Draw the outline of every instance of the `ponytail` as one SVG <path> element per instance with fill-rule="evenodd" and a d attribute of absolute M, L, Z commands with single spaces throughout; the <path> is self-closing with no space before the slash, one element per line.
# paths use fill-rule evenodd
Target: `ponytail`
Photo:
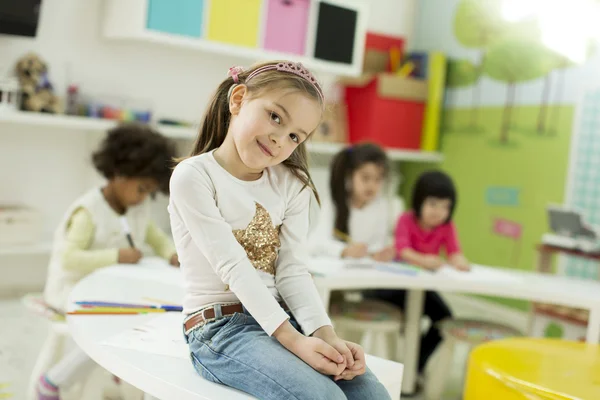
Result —
<path fill-rule="evenodd" d="M 350 163 L 350 156 L 351 148 L 347 148 L 336 155 L 332 161 L 331 167 L 330 188 L 333 203 L 335 209 L 334 236 L 346 241 L 345 239 L 349 234 L 348 219 L 349 221 L 349 199 L 351 194 L 348 187 L 347 180 L 351 178 Z"/>
<path fill-rule="evenodd" d="M 209 105 L 203 117 L 199 133 L 197 137 L 189 157 L 209 152 L 221 146 L 225 139 L 229 127 L 230 119 L 230 115 L 228 97 L 229 88 L 234 84 L 233 79 L 230 77 L 220 84 Z"/>

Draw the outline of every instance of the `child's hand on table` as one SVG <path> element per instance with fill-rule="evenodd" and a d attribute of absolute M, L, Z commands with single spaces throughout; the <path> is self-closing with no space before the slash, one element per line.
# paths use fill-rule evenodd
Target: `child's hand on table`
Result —
<path fill-rule="evenodd" d="M 334 380 L 337 381 L 342 379 L 347 380 L 351 380 L 355 377 L 364 374 L 366 371 L 366 364 L 364 351 L 360 345 L 351 342 L 345 341 L 339 338 L 331 326 L 324 326 L 315 331 L 312 336 L 320 338 L 337 350 L 345 358 L 345 367 L 342 372 L 334 376 Z"/>
<path fill-rule="evenodd" d="M 394 260 L 396 256 L 396 252 L 395 247 L 391 246 L 390 246 L 372 254 L 372 258 L 376 261 L 381 262 L 390 262 Z"/>
<path fill-rule="evenodd" d="M 451 266 L 460 271 L 470 271 L 471 267 L 467 259 L 461 254 L 454 254 L 449 258 L 449 262 Z"/>
<path fill-rule="evenodd" d="M 142 255 L 141 251 L 135 248 L 120 248 L 118 254 L 118 263 L 123 264 L 136 264 L 141 259 L 143 255 Z"/>
<path fill-rule="evenodd" d="M 362 258 L 368 255 L 368 249 L 366 244 L 360 243 L 354 243 L 348 245 L 342 252 L 342 258 Z"/>
<path fill-rule="evenodd" d="M 434 255 L 426 255 L 424 256 L 423 257 L 422 266 L 427 269 L 430 270 L 434 271 L 440 268 L 445 263 L 443 259 L 441 257 Z"/>
<path fill-rule="evenodd" d="M 175 267 L 179 267 L 180 265 L 177 254 L 173 254 L 170 259 L 170 265 Z"/>

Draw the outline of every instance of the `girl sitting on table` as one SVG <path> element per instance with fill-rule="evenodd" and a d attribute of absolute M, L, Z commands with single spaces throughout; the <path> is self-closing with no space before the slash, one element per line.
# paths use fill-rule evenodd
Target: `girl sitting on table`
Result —
<path fill-rule="evenodd" d="M 166 259 L 175 267 L 179 264 L 172 241 L 151 219 L 148 197 L 159 191 L 167 194 L 173 158 L 175 154 L 173 143 L 145 125 L 121 125 L 110 131 L 98 150 L 93 155 L 93 165 L 108 181 L 104 187 L 92 189 L 75 201 L 69 208 L 56 232 L 44 295 L 47 304 L 62 313 L 66 312 L 69 294 L 77 282 L 96 269 L 116 264 L 136 264 L 142 257 L 142 251 L 135 246 L 149 245 L 155 254 Z M 87 373 L 94 364 L 80 349 L 74 349 L 49 370 L 46 364 L 57 358 L 59 349 L 53 348 L 44 352 L 53 355 L 39 360 L 35 370 L 48 371 L 37 380 L 37 400 L 59 400 L 61 392 Z M 128 224 L 131 242 L 124 230 Z M 46 345 L 53 346 L 54 340 L 49 338 Z"/>
<path fill-rule="evenodd" d="M 422 174 L 418 179 L 414 187 L 412 201 L 412 210 L 405 212 L 399 219 L 396 227 L 395 246 L 398 257 L 401 261 L 432 271 L 439 269 L 442 265 L 447 264 L 459 270 L 465 271 L 469 270 L 469 263 L 462 254 L 457 234 L 452 219 L 457 199 L 455 186 L 448 175 L 439 171 L 430 171 Z M 450 309 L 439 295 L 434 292 L 425 292 L 424 312 L 431 320 L 431 326 L 427 333 L 422 337 L 418 367 L 419 373 L 423 373 L 428 360 L 443 338 L 437 326 L 443 320 L 451 317 Z M 404 308 L 406 295 L 406 290 L 376 290 L 371 293 L 372 297 L 389 302 L 400 307 Z M 446 255 L 446 260 L 439 255 L 443 249 Z"/>
<path fill-rule="evenodd" d="M 384 150 L 376 144 L 364 143 L 349 147 L 339 152 L 332 161 L 330 181 L 331 201 L 324 200 L 317 232 L 311 240 L 311 252 L 313 256 L 324 256 L 346 258 L 359 258 L 370 257 L 378 261 L 390 261 L 394 259 L 396 252 L 393 245 L 393 227 L 402 207 L 398 199 L 393 201 L 381 193 L 389 171 L 389 163 Z"/>
<path fill-rule="evenodd" d="M 194 367 L 207 380 L 232 387 L 264 400 L 297 399 L 342 399 L 381 400 L 390 399 L 388 392 L 366 365 L 364 352 L 360 346 L 340 339 L 333 328 L 308 271 L 305 248 L 310 224 L 310 204 L 318 199 L 308 170 L 306 143 L 320 123 L 325 103 L 322 89 L 312 74 L 298 62 L 274 61 L 254 66 L 249 71 L 237 66 L 229 69 L 229 77 L 220 82 L 203 119 L 199 135 L 190 157 L 180 162 L 173 172 L 169 209 L 173 234 L 180 259 L 185 286 L 183 327 Z"/>

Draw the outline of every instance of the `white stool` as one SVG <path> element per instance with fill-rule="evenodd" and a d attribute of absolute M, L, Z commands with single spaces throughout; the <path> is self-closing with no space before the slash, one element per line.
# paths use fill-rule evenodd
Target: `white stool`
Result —
<path fill-rule="evenodd" d="M 396 307 L 384 302 L 376 300 L 363 300 L 359 302 L 342 301 L 331 305 L 330 312 L 331 318 L 338 335 L 344 339 L 358 343 L 362 345 L 366 353 L 390 360 L 397 360 L 398 344 L 402 327 L 402 312 Z"/>
<path fill-rule="evenodd" d="M 443 396 L 447 380 L 452 367 L 452 363 L 456 344 L 463 343 L 468 346 L 468 352 L 478 345 L 489 341 L 511 337 L 523 336 L 518 330 L 509 326 L 497 323 L 478 320 L 464 319 L 451 319 L 441 322 L 440 327 L 444 340 L 439 352 L 439 356 L 431 375 L 428 379 L 425 389 L 425 396 L 426 400 L 440 400 Z M 461 369 L 465 370 L 466 365 Z"/>

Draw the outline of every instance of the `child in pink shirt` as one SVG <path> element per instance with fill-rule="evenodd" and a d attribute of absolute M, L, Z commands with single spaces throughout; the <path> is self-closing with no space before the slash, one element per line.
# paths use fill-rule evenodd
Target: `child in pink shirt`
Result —
<path fill-rule="evenodd" d="M 450 177 L 441 171 L 430 171 L 421 175 L 414 188 L 412 203 L 412 210 L 405 213 L 400 217 L 396 227 L 395 240 L 397 254 L 402 261 L 430 270 L 435 270 L 447 263 L 460 270 L 469 270 L 469 264 L 462 254 L 454 225 L 452 221 L 452 217 L 456 202 L 456 190 Z M 446 255 L 447 261 L 439 256 L 443 248 Z"/>
<path fill-rule="evenodd" d="M 459 270 L 469 270 L 469 264 L 462 254 L 452 218 L 456 203 L 456 190 L 451 178 L 445 173 L 438 171 L 430 171 L 422 174 L 417 181 L 413 190 L 412 210 L 404 213 L 398 221 L 395 233 L 395 243 L 398 258 L 404 262 L 430 270 L 435 270 L 447 263 Z M 451 311 L 440 296 L 434 292 L 426 292 L 424 307 L 424 313 L 431 319 L 431 327 L 422 338 L 419 359 L 419 373 L 423 374 L 428 360 L 442 340 L 437 324 L 443 320 L 451 317 Z M 372 295 L 378 299 L 390 302 L 404 309 L 405 290 L 377 290 Z M 439 255 L 443 249 L 447 257 L 447 262 Z"/>

